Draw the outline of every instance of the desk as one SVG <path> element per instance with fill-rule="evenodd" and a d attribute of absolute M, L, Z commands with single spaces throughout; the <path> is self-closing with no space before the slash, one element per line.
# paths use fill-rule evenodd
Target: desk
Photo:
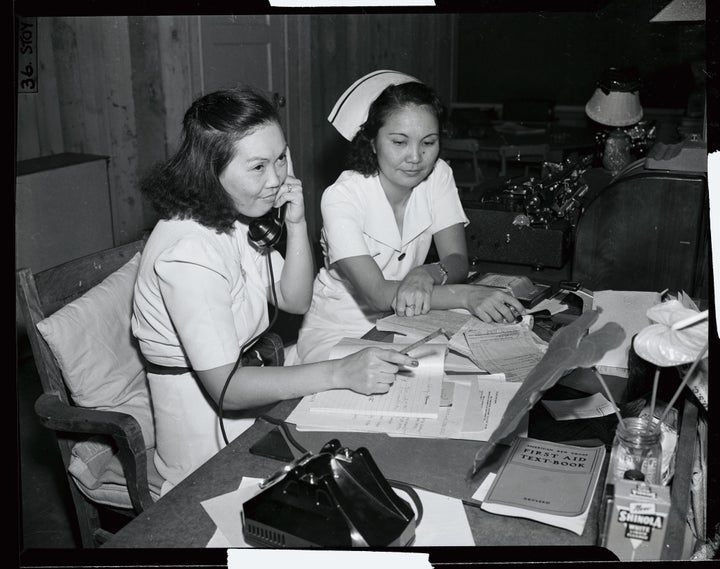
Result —
<path fill-rule="evenodd" d="M 527 133 L 523 134 L 507 132 L 501 132 L 491 127 L 486 129 L 482 137 L 475 138 L 479 145 L 479 159 L 490 161 L 499 161 L 499 150 L 500 146 L 517 145 L 529 145 L 548 144 L 550 152 L 549 161 L 560 161 L 573 152 L 592 153 L 595 148 L 595 133 L 587 128 L 556 125 L 550 125 L 541 133 Z"/>
<path fill-rule="evenodd" d="M 102 547 L 109 548 L 148 548 L 205 547 L 217 528 L 201 506 L 202 501 L 237 489 L 242 476 L 264 478 L 282 466 L 281 462 L 249 454 L 248 448 L 271 429 L 273 425 L 258 420 L 253 426 L 216 455 L 150 508 L 127 525 Z M 298 432 L 291 426 L 292 433 L 303 446 L 316 453 L 329 439 L 338 438 L 342 445 L 355 449 L 363 446 L 369 449 L 380 470 L 387 478 L 396 479 L 457 498 L 468 499 L 482 482 L 487 471 L 495 469 L 497 464 L 489 464 L 471 481 L 465 480 L 474 456 L 481 443 L 461 440 L 394 438 L 382 434 Z M 589 520 L 583 536 L 528 520 L 493 515 L 471 506 L 465 506 L 475 544 L 514 547 L 519 545 L 594 546 L 597 535 L 596 521 L 600 498 L 599 491 L 594 498 Z M 278 403 L 269 414 L 278 419 L 284 419 L 297 404 L 295 400 Z M 588 552 L 588 558 L 597 559 L 597 553 Z"/>
<path fill-rule="evenodd" d="M 205 548 L 217 527 L 201 506 L 202 501 L 236 490 L 243 476 L 264 478 L 279 469 L 283 463 L 248 453 L 250 446 L 272 429 L 273 425 L 258 420 L 254 425 L 208 461 L 157 502 L 115 534 L 102 548 Z M 481 442 L 444 439 L 394 438 L 383 434 L 355 433 L 298 432 L 290 425 L 293 434 L 308 450 L 316 452 L 329 440 L 336 437 L 342 445 L 354 449 L 364 446 L 368 448 L 385 477 L 417 485 L 423 488 L 460 499 L 469 499 L 489 471 L 496 470 L 499 462 L 488 462 L 474 479 L 468 480 L 466 476 Z M 531 552 L 534 560 L 610 560 L 615 558 L 607 551 L 594 546 L 598 535 L 598 518 L 602 489 L 600 484 L 595 494 L 584 533 L 580 536 L 571 532 L 529 520 L 490 514 L 477 507 L 466 505 L 465 509 L 475 542 L 479 548 L 491 546 L 490 557 L 500 549 L 504 560 L 528 560 L 528 551 L 519 546 L 543 546 Z M 693 449 L 695 413 L 685 411 L 679 447 L 683 454 L 683 466 L 676 469 L 677 490 L 673 487 L 673 531 L 666 537 L 666 559 L 678 559 L 682 549 L 684 518 L 688 510 L 690 473 Z M 285 419 L 299 400 L 291 400 L 276 404 L 268 414 L 277 419 Z M 489 560 L 480 549 L 475 549 L 477 559 Z"/>

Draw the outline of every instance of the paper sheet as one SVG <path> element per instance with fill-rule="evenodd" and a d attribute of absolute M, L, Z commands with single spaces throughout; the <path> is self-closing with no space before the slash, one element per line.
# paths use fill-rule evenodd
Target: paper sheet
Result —
<path fill-rule="evenodd" d="M 416 348 L 412 354 L 419 362 L 418 368 L 408 368 L 401 371 L 387 393 L 367 396 L 347 389 L 328 390 L 317 394 L 312 399 L 311 412 L 373 415 L 403 417 L 418 417 L 437 418 L 440 405 L 440 398 L 446 349 L 446 343 L 429 343 Z M 330 359 L 340 358 L 371 346 L 400 350 L 410 343 L 395 343 L 391 344 L 358 339 L 343 339 L 331 350 Z"/>
<path fill-rule="evenodd" d="M 471 388 L 467 407 L 468 411 L 463 420 L 461 432 L 466 435 L 473 434 L 487 440 L 500 423 L 510 401 L 522 384 L 478 379 Z"/>
<path fill-rule="evenodd" d="M 474 374 L 485 373 L 485 370 L 480 369 L 475 362 L 473 362 L 471 358 L 455 351 L 448 351 L 446 356 L 444 369 L 446 374 L 451 373 L 456 373 L 461 374 L 465 373 Z M 469 354 L 469 345 L 467 348 Z"/>
<path fill-rule="evenodd" d="M 404 437 L 445 438 L 482 441 L 487 441 L 501 419 L 513 394 L 519 387 L 519 383 L 507 383 L 500 379 L 488 379 L 488 375 L 446 376 L 444 384 L 453 383 L 452 405 L 440 407 L 437 418 L 376 416 L 359 414 L 347 415 L 327 413 L 314 413 L 310 411 L 312 396 L 304 398 L 288 416 L 287 422 L 295 424 L 298 431 L 359 432 L 376 432 L 395 437 Z"/>
<path fill-rule="evenodd" d="M 473 355 L 473 360 L 481 367 L 491 373 L 504 373 L 508 382 L 522 382 L 529 373 L 542 358 L 544 353 L 533 338 L 529 330 L 519 325 L 507 325 L 503 327 L 469 329 L 463 332 Z"/>
<path fill-rule="evenodd" d="M 541 402 L 555 420 L 561 421 L 563 420 L 586 419 L 606 416 L 615 412 L 615 408 L 612 403 L 605 398 L 602 393 L 596 393 L 588 397 L 569 400 L 542 400 Z"/>
<path fill-rule="evenodd" d="M 429 546 L 471 546 L 475 545 L 465 511 L 461 500 L 420 489 L 416 489 L 424 510 L 422 521 L 416 530 L 416 538 L 412 546 L 424 547 Z M 260 491 L 258 484 L 262 480 L 257 478 L 243 477 L 237 490 L 202 502 L 203 507 L 218 528 L 205 547 L 233 548 L 238 547 L 250 547 L 244 540 L 240 515 L 242 504 Z M 414 510 L 414 505 L 404 492 L 398 489 L 398 494 L 409 502 Z"/>
<path fill-rule="evenodd" d="M 593 295 L 593 309 L 600 309 L 599 317 L 589 330 L 589 334 L 596 331 L 609 322 L 616 322 L 625 330 L 626 336 L 622 344 L 618 347 L 606 352 L 596 366 L 599 372 L 628 378 L 628 364 L 629 352 L 633 336 L 652 323 L 646 314 L 648 309 L 660 302 L 661 298 L 660 294 L 656 292 L 620 291 L 607 290 L 605 291 L 595 291 Z"/>
<path fill-rule="evenodd" d="M 410 338 L 409 343 L 414 339 L 423 337 L 439 328 L 443 328 L 449 336 L 455 334 L 466 321 L 474 317 L 468 311 L 444 310 L 430 310 L 427 314 L 410 317 L 404 317 L 393 315 L 380 319 L 375 323 L 378 331 L 393 332 L 406 335 Z"/>
<path fill-rule="evenodd" d="M 559 313 L 563 312 L 568 309 L 568 305 L 563 303 L 556 298 L 552 297 L 547 299 L 544 299 L 532 308 L 527 311 L 528 314 L 533 314 L 541 311 L 546 310 L 550 312 L 551 316 Z"/>

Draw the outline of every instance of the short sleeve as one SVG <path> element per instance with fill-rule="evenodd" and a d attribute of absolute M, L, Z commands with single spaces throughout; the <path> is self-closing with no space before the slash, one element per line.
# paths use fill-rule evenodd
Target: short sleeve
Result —
<path fill-rule="evenodd" d="M 453 225 L 461 223 L 466 227 L 470 222 L 465 214 L 454 179 L 452 171 L 449 165 L 439 158 L 432 175 L 431 186 L 431 194 L 433 217 L 432 230 L 433 234 Z"/>
<path fill-rule="evenodd" d="M 186 356 L 194 370 L 210 369 L 235 362 L 239 354 L 240 340 L 237 335 L 233 319 L 230 272 L 219 251 L 201 240 L 189 238 L 180 241 L 159 256 L 154 265 L 158 277 L 161 294 Z"/>
<path fill-rule="evenodd" d="M 323 228 L 327 245 L 327 255 L 330 264 L 345 258 L 370 254 L 363 235 L 363 225 L 362 221 L 365 214 L 363 206 L 354 198 L 346 188 L 340 185 L 328 187 L 321 200 L 321 210 L 323 222 Z"/>

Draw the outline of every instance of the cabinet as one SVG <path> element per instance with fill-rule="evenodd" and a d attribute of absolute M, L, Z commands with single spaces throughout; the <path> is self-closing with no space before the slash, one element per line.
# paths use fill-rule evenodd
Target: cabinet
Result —
<path fill-rule="evenodd" d="M 708 298 L 708 281 L 709 217 L 707 177 L 703 174 L 645 169 L 643 162 L 639 162 L 589 197 L 577 226 L 572 271 L 572 278 L 592 290 L 613 289 L 617 290 L 660 291 L 668 288 L 672 294 L 681 290 L 696 298 Z"/>
<path fill-rule="evenodd" d="M 15 198 L 15 242 L 16 268 L 26 267 L 31 269 L 34 273 L 93 252 L 114 247 L 107 164 L 109 159 L 104 156 L 70 153 L 64 153 L 17 162 Z M 16 309 L 18 328 L 22 329 L 21 317 Z"/>
<path fill-rule="evenodd" d="M 85 255 L 113 246 L 112 222 L 106 156 L 66 153 L 21 161 L 17 164 L 16 205 L 16 267 L 27 267 L 36 272 Z"/>

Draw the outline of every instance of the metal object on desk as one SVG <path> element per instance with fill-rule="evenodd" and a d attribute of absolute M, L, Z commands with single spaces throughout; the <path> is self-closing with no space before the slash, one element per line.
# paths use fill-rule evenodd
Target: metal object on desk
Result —
<path fill-rule="evenodd" d="M 593 156 L 574 157 L 562 163 L 545 163 L 543 175 L 540 179 L 530 178 L 509 179 L 494 191 L 486 193 L 477 207 L 466 207 L 466 213 L 470 221 L 467 231 L 469 254 L 481 260 L 523 264 L 539 268 L 546 267 L 561 268 L 569 258 L 574 228 L 580 213 L 583 197 L 589 189 L 582 176 L 591 167 Z"/>
<path fill-rule="evenodd" d="M 415 529 L 422 519 L 422 504 L 411 486 L 401 485 L 415 503 L 418 512 L 417 516 L 410 505 L 396 494 L 382 474 L 366 448 L 360 448 L 354 451 L 340 445 L 336 438 L 323 446 L 319 454 L 305 456 L 288 465 L 273 475 L 261 485 L 264 491 L 244 502 L 242 512 L 243 534 L 247 542 L 254 545 L 285 548 L 322 547 L 382 547 L 411 545 L 415 538 Z"/>

